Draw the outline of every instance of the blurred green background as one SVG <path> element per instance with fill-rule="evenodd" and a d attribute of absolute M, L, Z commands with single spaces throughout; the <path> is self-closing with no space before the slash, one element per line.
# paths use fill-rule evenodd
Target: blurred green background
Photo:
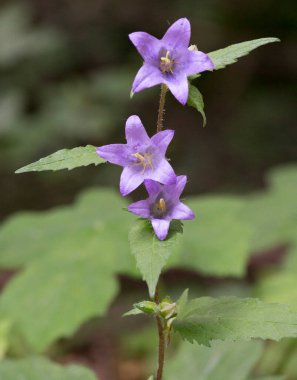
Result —
<path fill-rule="evenodd" d="M 253 2 L 225 0 L 193 1 L 152 1 L 148 3 L 142 1 L 90 0 L 33 0 L 16 3 L 9 1 L 1 2 L 0 19 L 0 154 L 2 217 L 21 209 L 41 209 L 58 204 L 69 203 L 80 189 L 95 184 L 118 186 L 120 168 L 105 165 L 98 168 L 90 167 L 68 172 L 14 175 L 14 170 L 61 148 L 88 144 L 99 145 L 123 141 L 125 119 L 132 114 L 138 114 L 151 134 L 155 131 L 158 88 L 149 89 L 129 98 L 132 81 L 142 61 L 127 37 L 130 32 L 142 30 L 161 38 L 170 23 L 181 17 L 189 17 L 192 27 L 192 42 L 206 53 L 241 41 L 270 36 L 279 37 L 283 42 L 259 48 L 235 64 L 217 72 L 207 73 L 194 82 L 204 95 L 208 125 L 203 130 L 201 116 L 193 109 L 182 106 L 169 94 L 166 108 L 166 127 L 176 130 L 175 138 L 168 153 L 177 172 L 188 175 L 189 181 L 187 192 L 193 194 L 208 192 L 246 192 L 263 185 L 263 176 L 267 169 L 281 163 L 296 160 L 296 139 L 297 131 L 295 123 L 296 99 L 296 27 L 297 9 L 295 0 Z"/>

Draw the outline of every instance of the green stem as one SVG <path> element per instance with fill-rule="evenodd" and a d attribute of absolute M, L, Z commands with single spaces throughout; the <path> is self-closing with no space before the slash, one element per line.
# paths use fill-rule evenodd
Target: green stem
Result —
<path fill-rule="evenodd" d="M 157 125 L 157 132 L 160 132 L 163 128 L 163 124 L 164 116 L 165 108 L 164 110 L 166 95 L 168 87 L 164 84 L 162 84 L 161 87 L 160 98 L 158 114 Z"/>
<path fill-rule="evenodd" d="M 157 376 L 156 380 L 162 380 L 163 374 L 164 363 L 165 355 L 165 339 L 163 323 L 161 317 L 157 315 L 156 318 L 158 330 L 159 341 L 158 362 L 158 367 Z M 156 304 L 159 304 L 158 285 L 157 285 L 155 293 L 154 300 Z"/>

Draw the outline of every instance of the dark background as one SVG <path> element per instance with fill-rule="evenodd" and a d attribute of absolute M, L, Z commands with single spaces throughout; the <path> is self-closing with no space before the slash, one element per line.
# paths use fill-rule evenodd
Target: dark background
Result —
<path fill-rule="evenodd" d="M 204 95 L 208 125 L 203 130 L 201 117 L 194 109 L 181 106 L 169 93 L 166 106 L 166 127 L 177 131 L 168 153 L 178 174 L 188 174 L 189 182 L 187 192 L 193 194 L 208 192 L 246 192 L 264 185 L 263 178 L 268 168 L 296 159 L 296 127 L 295 122 L 296 98 L 296 2 L 292 0 L 276 1 L 218 1 L 137 1 L 95 0 L 31 0 L 18 3 L 1 1 L 0 20 L 0 156 L 2 217 L 21 209 L 42 209 L 54 205 L 71 202 L 80 189 L 95 184 L 118 186 L 120 168 L 108 165 L 78 169 L 71 172 L 66 171 L 19 175 L 13 173 L 17 168 L 64 147 L 69 148 L 90 143 L 97 146 L 117 142 L 124 142 L 124 125 L 128 115 L 138 114 L 151 135 L 155 132 L 156 116 L 158 101 L 158 88 L 148 89 L 129 99 L 132 81 L 142 62 L 140 57 L 128 39 L 128 33 L 135 31 L 146 31 L 160 38 L 172 22 L 181 17 L 189 17 L 192 27 L 191 43 L 196 43 L 201 51 L 208 52 L 239 42 L 264 37 L 279 37 L 282 42 L 262 47 L 223 70 L 205 74 L 194 82 Z"/>

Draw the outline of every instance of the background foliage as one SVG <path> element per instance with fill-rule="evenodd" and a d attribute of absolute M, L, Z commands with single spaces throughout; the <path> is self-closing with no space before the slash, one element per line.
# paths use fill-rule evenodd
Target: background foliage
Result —
<path fill-rule="evenodd" d="M 259 49 L 228 68 L 204 75 L 192 81 L 204 96 L 207 127 L 202 129 L 203 121 L 194 109 L 181 107 L 169 95 L 166 110 L 166 125 L 177 132 L 169 154 L 178 173 L 187 173 L 189 180 L 185 201 L 198 214 L 195 222 L 185 222 L 183 235 L 165 265 L 161 291 L 177 299 L 184 288 L 190 288 L 190 298 L 219 296 L 258 297 L 263 301 L 289 304 L 292 310 L 297 310 L 296 170 L 296 129 L 294 124 L 295 104 L 295 76 L 296 4 L 289 0 L 283 2 L 263 1 L 255 7 L 251 2 L 217 1 L 153 1 L 148 5 L 132 0 L 125 2 L 101 0 L 75 1 L 31 0 L 23 3 L 2 2 L 0 12 L 0 168 L 1 174 L 0 283 L 3 288 L 0 297 L 0 358 L 0 376 L 14 379 L 21 372 L 30 380 L 38 379 L 41 366 L 47 366 L 51 378 L 94 378 L 87 370 L 53 365 L 27 356 L 42 353 L 61 362 L 77 362 L 91 367 L 101 379 L 144 380 L 150 376 L 150 357 L 155 358 L 156 336 L 145 317 L 119 318 L 136 301 L 147 297 L 147 289 L 140 281 L 134 258 L 130 252 L 128 234 L 134 218 L 122 209 L 128 204 L 118 196 L 117 184 L 120 170 L 109 165 L 91 166 L 73 171 L 14 175 L 16 169 L 60 149 L 89 145 L 97 146 L 124 139 L 124 121 L 132 112 L 140 114 L 150 133 L 154 133 L 158 94 L 157 89 L 146 90 L 129 100 L 130 86 L 141 61 L 126 37 L 129 32 L 142 29 L 161 37 L 168 23 L 182 16 L 190 17 L 192 27 L 192 40 L 202 51 L 212 51 L 241 41 L 268 36 L 278 36 L 284 42 Z M 296 379 L 297 340 L 289 339 L 276 343 L 245 342 L 229 343 L 214 342 L 210 348 L 181 343 L 175 335 L 168 358 L 166 379 L 180 378 L 179 371 L 187 369 L 183 376 L 191 378 L 193 373 L 201 372 L 201 379 L 231 378 L 230 368 L 235 379 Z M 208 364 L 215 358 L 219 358 L 210 372 Z M 16 365 L 10 359 L 25 356 Z M 152 283 L 156 273 L 151 272 Z M 144 239 L 143 244 L 152 244 Z"/>

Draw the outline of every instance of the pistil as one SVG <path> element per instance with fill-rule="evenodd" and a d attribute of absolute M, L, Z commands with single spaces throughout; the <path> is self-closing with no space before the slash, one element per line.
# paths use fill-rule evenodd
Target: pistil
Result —
<path fill-rule="evenodd" d="M 166 203 L 164 198 L 160 198 L 159 200 L 155 202 L 153 209 L 153 214 L 160 217 L 164 215 L 167 209 L 166 207 Z"/>

